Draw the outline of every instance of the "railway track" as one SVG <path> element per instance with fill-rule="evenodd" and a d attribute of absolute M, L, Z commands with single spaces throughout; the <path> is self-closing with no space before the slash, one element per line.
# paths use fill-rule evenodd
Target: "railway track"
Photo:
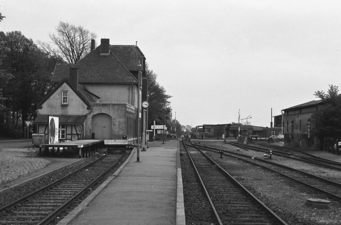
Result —
<path fill-rule="evenodd" d="M 259 158 L 252 158 L 243 154 L 235 153 L 228 151 L 223 151 L 224 155 L 236 158 L 244 161 L 261 167 L 271 171 L 277 173 L 298 183 L 302 184 L 319 192 L 324 195 L 327 195 L 332 198 L 340 202 L 341 204 L 341 184 L 315 175 L 298 170 L 279 164 L 272 162 L 268 160 L 264 160 Z M 223 150 L 215 148 L 204 146 L 194 145 L 202 150 L 213 151 L 219 154 Z"/>
<path fill-rule="evenodd" d="M 20 199 L 1 208 L 0 209 L 0 224 L 48 224 L 55 221 L 55 219 L 78 199 L 89 191 L 95 185 L 99 182 L 99 180 L 115 167 L 119 165 L 120 161 L 127 155 L 123 154 L 118 160 L 113 160 L 112 155 L 103 155 L 95 161 L 76 171 L 67 175 L 64 177 Z"/>
<path fill-rule="evenodd" d="M 297 149 L 287 147 L 275 146 L 271 146 L 272 149 L 276 149 L 280 151 L 283 151 L 290 152 L 295 155 L 303 159 L 307 160 L 311 160 L 313 164 L 316 160 L 318 163 L 321 162 L 324 164 L 333 166 L 337 169 L 339 169 L 341 170 L 341 163 L 326 159 L 324 159 L 314 155 L 308 153 Z"/>
<path fill-rule="evenodd" d="M 205 154 L 201 151 L 193 146 L 184 144 L 184 146 L 191 161 L 197 172 L 197 175 L 201 182 L 203 188 L 211 205 L 217 220 L 212 222 L 219 224 L 255 224 L 259 225 L 266 224 L 287 224 L 253 195 L 221 167 Z"/>
<path fill-rule="evenodd" d="M 327 168 L 341 171 L 341 163 L 336 162 L 334 161 L 321 158 L 305 152 L 293 149 L 286 148 L 280 147 L 260 147 L 251 145 L 247 145 L 236 143 L 230 143 L 231 145 L 244 149 L 250 150 L 267 153 L 271 150 L 273 155 L 275 155 L 292 159 L 320 166 Z"/>

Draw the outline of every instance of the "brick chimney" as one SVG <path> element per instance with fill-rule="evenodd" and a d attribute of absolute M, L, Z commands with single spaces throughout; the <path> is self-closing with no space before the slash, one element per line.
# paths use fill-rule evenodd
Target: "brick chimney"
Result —
<path fill-rule="evenodd" d="M 91 46 L 90 51 L 92 52 L 95 48 L 95 40 L 93 39 L 91 39 Z"/>
<path fill-rule="evenodd" d="M 69 80 L 72 86 L 77 90 L 78 90 L 78 68 L 74 66 L 71 66 L 69 70 Z"/>
<path fill-rule="evenodd" d="M 101 55 L 109 55 L 109 39 L 101 39 L 100 54 Z"/>

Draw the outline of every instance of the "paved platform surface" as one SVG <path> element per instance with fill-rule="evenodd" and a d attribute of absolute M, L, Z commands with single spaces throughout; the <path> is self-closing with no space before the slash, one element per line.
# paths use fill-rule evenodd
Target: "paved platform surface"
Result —
<path fill-rule="evenodd" d="M 111 180 L 96 197 L 89 201 L 89 203 L 69 221 L 62 221 L 58 224 L 68 224 L 79 225 L 88 224 L 99 225 L 104 224 L 135 225 L 160 225 L 177 224 L 177 177 L 178 167 L 177 163 L 179 140 L 171 140 L 163 144 L 160 142 L 149 143 L 149 147 L 146 151 L 140 152 L 140 162 L 137 162 L 137 155 L 136 151 L 116 178 Z"/>

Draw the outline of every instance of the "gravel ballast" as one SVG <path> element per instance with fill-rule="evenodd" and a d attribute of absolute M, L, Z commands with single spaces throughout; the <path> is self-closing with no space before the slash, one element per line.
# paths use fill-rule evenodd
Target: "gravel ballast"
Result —
<path fill-rule="evenodd" d="M 220 159 L 218 154 L 208 153 L 212 158 L 220 161 L 222 166 L 228 168 L 230 173 L 260 199 L 273 209 L 277 213 L 281 216 L 291 221 L 289 224 L 305 224 L 309 225 L 326 224 L 332 224 L 334 225 L 341 224 L 341 204 L 336 201 L 327 198 L 327 196 L 322 195 L 302 185 L 298 185 L 280 176 L 254 166 L 250 166 L 245 163 L 243 164 L 242 168 L 231 170 L 231 166 L 235 163 L 240 165 L 240 163 L 227 157 Z M 340 180 L 339 172 L 328 169 L 318 167 L 288 159 L 274 157 L 274 161 L 296 168 L 326 177 L 332 177 L 336 180 Z M 328 209 L 319 209 L 310 207 L 306 205 L 307 198 L 316 197 L 330 200 L 331 202 Z M 238 153 L 246 154 L 255 157 L 263 157 L 263 153 L 240 150 Z M 221 143 L 215 145 L 231 151 L 237 151 L 235 147 Z M 211 145 L 211 143 L 206 143 L 206 145 Z"/>

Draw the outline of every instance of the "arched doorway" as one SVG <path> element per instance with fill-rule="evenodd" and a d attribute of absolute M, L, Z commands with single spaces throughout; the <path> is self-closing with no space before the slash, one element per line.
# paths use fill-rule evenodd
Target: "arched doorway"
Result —
<path fill-rule="evenodd" d="M 112 119 L 110 115 L 102 113 L 98 114 L 97 114 L 92 117 L 92 129 L 94 134 L 95 132 L 95 139 L 111 139 L 112 135 L 111 134 L 112 130 L 111 125 L 112 127 Z"/>

